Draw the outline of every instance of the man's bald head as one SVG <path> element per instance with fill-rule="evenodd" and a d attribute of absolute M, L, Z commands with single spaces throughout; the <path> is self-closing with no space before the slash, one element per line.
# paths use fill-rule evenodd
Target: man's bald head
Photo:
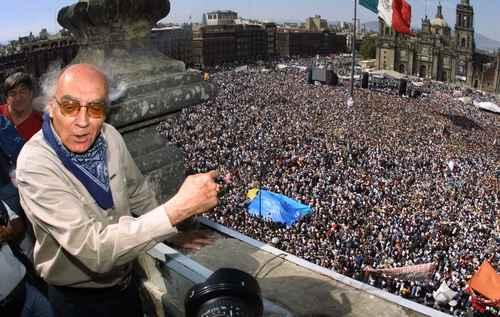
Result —
<path fill-rule="evenodd" d="M 68 84 L 73 84 L 76 82 L 90 82 L 94 83 L 94 86 L 101 86 L 106 92 L 106 99 L 109 91 L 108 81 L 104 73 L 91 64 L 75 64 L 67 67 L 61 72 L 57 80 L 55 94 L 57 95 L 60 88 Z"/>

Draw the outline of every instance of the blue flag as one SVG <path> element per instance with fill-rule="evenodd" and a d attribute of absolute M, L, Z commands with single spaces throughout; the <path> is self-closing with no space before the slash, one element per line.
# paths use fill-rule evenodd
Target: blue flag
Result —
<path fill-rule="evenodd" d="M 260 190 L 255 198 L 251 202 L 248 208 L 250 214 L 257 217 L 270 220 L 290 226 L 297 222 L 298 220 L 312 211 L 311 207 L 303 204 L 295 200 L 283 195 L 264 190 Z"/>

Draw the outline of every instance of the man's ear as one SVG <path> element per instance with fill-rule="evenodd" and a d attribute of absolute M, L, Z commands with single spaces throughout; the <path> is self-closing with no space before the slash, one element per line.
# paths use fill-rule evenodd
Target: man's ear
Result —
<path fill-rule="evenodd" d="M 48 113 L 50 118 L 53 118 L 53 114 L 55 110 L 55 103 L 53 98 L 48 101 L 47 110 Z"/>

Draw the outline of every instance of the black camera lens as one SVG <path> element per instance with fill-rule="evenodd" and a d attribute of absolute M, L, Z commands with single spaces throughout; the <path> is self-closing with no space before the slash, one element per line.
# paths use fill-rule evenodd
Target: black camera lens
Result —
<path fill-rule="evenodd" d="M 256 280 L 251 275 L 236 269 L 223 268 L 216 271 L 203 283 L 193 286 L 188 292 L 185 302 L 185 311 L 187 317 L 222 317 L 226 316 L 243 317 L 257 317 L 262 316 L 263 311 L 263 307 L 260 288 Z"/>

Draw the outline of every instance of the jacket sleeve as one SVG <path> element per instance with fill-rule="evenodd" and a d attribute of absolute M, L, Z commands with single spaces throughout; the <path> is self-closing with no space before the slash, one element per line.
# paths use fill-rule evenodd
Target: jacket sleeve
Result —
<path fill-rule="evenodd" d="M 143 215 L 150 210 L 158 206 L 159 205 L 155 197 L 155 194 L 151 187 L 151 185 L 138 168 L 125 143 L 122 136 L 112 127 L 112 133 L 116 133 L 120 143 L 120 147 L 124 160 L 127 185 L 131 213 L 138 216 Z M 174 226 L 169 233 L 169 235 L 177 233 L 177 230 Z M 165 236 L 160 239 L 165 240 L 169 236 Z"/>
<path fill-rule="evenodd" d="M 62 170 L 55 159 L 40 151 L 30 151 L 26 146 L 18 161 L 17 178 L 21 201 L 27 215 L 33 224 L 40 227 L 56 240 L 62 249 L 70 254 L 90 270 L 99 273 L 109 272 L 113 267 L 128 263 L 172 231 L 172 226 L 163 206 L 158 207 L 137 218 L 130 216 L 122 216 L 111 224 L 98 220 L 87 211 L 88 207 L 80 196 L 77 191 L 73 190 L 67 175 Z M 63 250 L 53 250 L 54 254 Z"/>

